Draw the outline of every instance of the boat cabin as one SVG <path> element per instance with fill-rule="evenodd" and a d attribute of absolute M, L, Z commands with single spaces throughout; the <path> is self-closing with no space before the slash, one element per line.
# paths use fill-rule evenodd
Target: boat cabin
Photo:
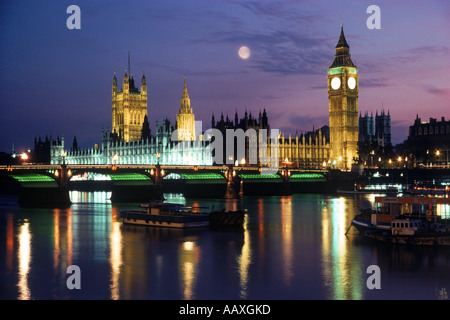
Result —
<path fill-rule="evenodd" d="M 394 219 L 391 223 L 391 227 L 392 235 L 414 235 L 417 230 L 418 230 L 420 225 L 420 221 L 416 220 L 402 219 Z"/>
<path fill-rule="evenodd" d="M 191 206 L 183 206 L 179 204 L 169 203 L 151 203 L 147 204 L 142 204 L 141 207 L 147 207 L 147 213 L 151 215 L 173 215 L 194 214 L 204 214 L 208 212 L 209 207 Z"/>
<path fill-rule="evenodd" d="M 403 216 L 413 216 L 417 218 L 426 218 L 430 221 L 432 217 L 436 219 L 438 205 L 450 205 L 450 199 L 446 198 L 412 196 L 392 197 L 386 196 L 388 197 L 375 197 L 375 212 L 385 214 L 393 215 L 394 217 Z"/>

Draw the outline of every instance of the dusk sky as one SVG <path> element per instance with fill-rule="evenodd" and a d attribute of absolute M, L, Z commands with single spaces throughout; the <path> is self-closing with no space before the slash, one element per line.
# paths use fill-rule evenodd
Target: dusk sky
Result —
<path fill-rule="evenodd" d="M 186 76 L 188 90 L 196 120 L 203 120 L 203 130 L 209 129 L 212 113 L 218 118 L 222 112 L 233 118 L 236 109 L 241 117 L 245 110 L 255 115 L 265 108 L 272 128 L 277 128 L 286 133 L 305 132 L 328 124 L 327 70 L 333 60 L 342 20 L 353 63 L 357 64 L 359 75 L 359 111 L 373 113 L 390 110 L 392 126 L 392 141 L 396 144 L 405 140 L 417 114 L 424 122 L 431 117 L 450 119 L 450 1 L 293 1 L 269 0 L 261 1 L 235 0 L 69 1 L 10 1 L 0 2 L 0 109 L 0 151 L 10 152 L 14 142 L 16 153 L 33 147 L 34 137 L 63 136 L 69 148 L 75 135 L 81 148 L 90 148 L 101 141 L 102 128 L 111 128 L 111 88 L 113 76 L 116 71 L 120 88 L 131 50 L 131 70 L 139 88 L 143 71 L 146 76 L 148 88 L 148 116 L 153 133 L 156 120 L 160 122 L 167 117 L 174 125 L 183 90 L 183 80 Z M 81 12 L 81 30 L 69 30 L 66 25 L 68 5 L 79 5 Z M 365 12 L 372 3 L 381 8 L 381 29 L 369 30 L 365 24 L 370 15 Z M 251 56 L 246 60 L 239 58 L 238 51 L 243 44 L 251 49 Z"/>

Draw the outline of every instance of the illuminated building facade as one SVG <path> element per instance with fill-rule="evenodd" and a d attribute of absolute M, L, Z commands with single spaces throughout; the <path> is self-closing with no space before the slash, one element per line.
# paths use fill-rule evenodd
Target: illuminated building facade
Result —
<path fill-rule="evenodd" d="M 190 105 L 190 99 L 187 91 L 186 80 L 184 78 L 184 87 L 183 94 L 181 100 L 181 106 L 178 113 L 176 118 L 176 122 L 178 137 L 178 141 L 192 141 L 196 140 L 195 133 L 195 117 L 193 113 L 192 109 Z"/>
<path fill-rule="evenodd" d="M 212 153 L 210 149 L 210 142 L 202 139 L 195 139 L 195 122 L 185 82 L 180 111 L 177 117 L 177 132 L 167 118 L 160 127 L 157 120 L 155 134 L 143 139 L 143 124 L 147 114 L 147 89 L 145 76 L 143 74 L 140 92 L 135 86 L 133 76 L 128 76 L 125 70 L 122 90 L 118 90 L 116 77 L 114 74 L 112 92 L 112 130 L 102 131 L 102 143 L 91 148 L 83 150 L 73 147 L 66 150 L 63 138 L 51 142 L 50 153 L 51 164 L 60 164 L 64 162 L 68 164 L 137 164 L 186 165 L 212 165 Z"/>
<path fill-rule="evenodd" d="M 290 134 L 288 137 L 281 133 L 279 134 L 278 143 L 278 163 L 282 165 L 287 165 L 291 167 L 296 167 L 304 169 L 320 169 L 324 167 L 324 162 L 326 167 L 332 166 L 329 162 L 330 156 L 329 131 L 328 125 L 319 129 L 302 134 L 297 134 L 293 138 Z M 250 129 L 254 129 L 256 133 L 256 140 L 252 141 L 251 136 L 246 137 L 245 144 L 245 155 L 244 162 L 249 165 L 250 161 L 249 151 L 251 143 L 256 143 L 255 149 L 258 155 L 258 166 L 262 162 L 266 164 L 271 155 L 270 124 L 265 108 L 264 111 L 259 113 L 259 117 L 255 117 L 246 111 L 243 118 L 239 118 L 238 113 L 235 113 L 234 121 L 227 116 L 221 115 L 220 119 L 216 121 L 214 115 L 212 117 L 212 127 L 221 131 L 224 138 L 224 149 L 226 144 L 226 129 L 236 130 L 241 129 L 245 132 Z M 263 141 L 259 141 L 259 132 L 262 128 L 267 130 L 268 143 L 267 154 L 261 154 L 258 149 Z M 237 159 L 240 164 L 243 159 L 238 159 L 236 150 L 235 148 L 233 160 Z M 223 163 L 227 162 L 225 151 L 224 156 Z"/>
<path fill-rule="evenodd" d="M 266 129 L 269 136 L 270 127 L 266 111 L 264 108 L 263 112 L 259 112 L 259 117 L 254 117 L 251 112 L 249 114 L 246 110 L 243 118 L 239 118 L 237 110 L 235 113 L 234 120 L 232 120 L 227 116 L 225 118 L 222 112 L 220 119 L 216 121 L 214 115 L 212 116 L 211 127 L 220 131 L 223 138 L 223 163 L 234 163 L 236 159 L 241 164 L 255 164 L 250 162 L 250 149 L 254 147 L 254 150 L 258 156 L 257 164 L 260 165 L 261 160 L 266 161 L 266 159 L 261 158 L 268 155 L 259 154 L 259 146 L 261 145 L 261 141 L 259 141 L 259 129 Z M 235 132 L 241 129 L 244 134 L 250 132 L 248 131 L 253 129 L 254 135 L 249 134 L 245 136 L 245 153 L 243 159 L 239 159 L 237 147 L 238 139 L 234 142 L 227 140 L 230 138 L 234 140 L 234 135 L 233 137 L 228 137 L 227 130 L 231 130 Z M 233 143 L 234 150 L 232 151 L 233 155 L 227 153 L 226 147 L 228 143 Z M 231 159 L 227 159 L 228 156 L 231 156 Z"/>
<path fill-rule="evenodd" d="M 117 134 L 120 140 L 127 142 L 140 140 L 144 119 L 147 114 L 147 88 L 145 75 L 142 76 L 140 91 L 135 85 L 133 75 L 127 75 L 127 71 L 125 70 L 122 86 L 122 89 L 118 89 L 117 79 L 115 73 L 114 75 L 112 89 L 112 132 Z"/>
<path fill-rule="evenodd" d="M 338 43 L 335 47 L 336 51 L 334 60 L 328 71 L 329 124 L 330 132 L 330 142 L 331 150 L 330 159 L 332 163 L 336 163 L 336 167 L 342 169 L 350 169 L 353 160 L 357 155 L 358 131 L 358 72 L 356 67 L 352 61 L 350 55 L 349 46 L 345 38 L 342 25 L 341 32 Z"/>
<path fill-rule="evenodd" d="M 209 141 L 195 140 L 197 141 L 182 141 L 178 142 L 172 140 L 174 129 L 168 120 L 164 120 L 161 126 L 156 123 L 155 135 L 149 139 L 139 140 L 135 140 L 128 142 L 118 139 L 117 135 L 108 131 L 102 133 L 102 142 L 100 146 L 96 145 L 92 148 L 84 150 L 76 149 L 65 150 L 64 139 L 53 141 L 51 149 L 51 163 L 54 164 L 83 164 L 150 164 L 154 165 L 158 164 L 165 165 L 213 165 Z"/>
<path fill-rule="evenodd" d="M 330 161 L 330 152 L 329 129 L 327 125 L 317 130 L 300 135 L 296 134 L 294 138 L 290 135 L 286 138 L 283 133 L 280 135 L 279 144 L 279 154 L 280 164 L 297 167 L 305 169 L 322 169 L 333 165 Z"/>

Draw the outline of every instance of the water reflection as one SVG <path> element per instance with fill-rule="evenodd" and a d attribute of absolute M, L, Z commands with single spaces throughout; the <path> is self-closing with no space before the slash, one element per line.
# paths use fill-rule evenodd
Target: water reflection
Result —
<path fill-rule="evenodd" d="M 18 283 L 19 294 L 18 299 L 21 300 L 28 300 L 31 298 L 31 294 L 28 281 L 28 277 L 30 269 L 31 255 L 31 239 L 32 239 L 29 227 L 31 226 L 27 220 L 19 227 L 18 244 Z"/>
<path fill-rule="evenodd" d="M 76 294 L 88 299 L 196 299 L 213 298 L 250 299 L 307 298 L 332 299 L 403 298 L 423 298 L 448 299 L 450 280 L 447 272 L 450 261 L 449 251 L 441 248 L 419 248 L 389 247 L 362 242 L 356 235 L 344 236 L 356 211 L 355 207 L 367 207 L 376 200 L 373 195 L 360 195 L 343 197 L 302 195 L 220 200 L 187 200 L 183 197 L 171 197 L 170 202 L 178 201 L 188 205 L 215 205 L 218 209 L 235 210 L 245 207 L 249 209 L 243 229 L 238 231 L 184 230 L 123 226 L 118 219 L 119 209 L 132 207 L 136 204 L 113 205 L 108 201 L 100 202 L 104 195 L 86 195 L 79 193 L 71 209 L 18 210 L 13 213 L 3 210 L 0 216 L 1 226 L 6 232 L 6 240 L 0 254 L 0 274 L 4 274 L 8 298 L 29 299 L 70 299 Z M 366 289 L 366 267 L 372 264 L 378 264 L 383 272 L 382 289 L 377 296 Z M 82 274 L 82 292 L 69 291 L 65 284 L 67 267 L 72 264 L 80 265 L 81 270 L 89 271 Z M 438 214 L 449 215 L 449 207 L 442 206 Z"/>
<path fill-rule="evenodd" d="M 197 246 L 195 242 L 191 241 L 186 241 L 180 244 L 179 252 L 180 258 L 179 256 L 180 265 L 181 277 L 183 292 L 183 299 L 188 300 L 192 299 L 194 292 L 195 282 L 197 278 L 198 270 L 198 265 L 200 261 L 201 249 Z"/>
<path fill-rule="evenodd" d="M 438 216 L 440 216 L 444 219 L 450 219 L 450 205 L 448 204 L 438 204 L 436 207 L 436 212 Z"/>
<path fill-rule="evenodd" d="M 248 229 L 248 219 L 244 223 L 244 241 L 241 250 L 240 254 L 237 259 L 239 277 L 240 281 L 239 283 L 240 293 L 240 299 L 247 299 L 247 293 L 249 278 L 249 269 L 252 259 L 251 248 L 250 237 Z"/>
<path fill-rule="evenodd" d="M 110 200 L 112 192 L 110 191 L 105 191 L 87 192 L 83 191 L 71 190 L 69 193 L 70 199 L 72 203 L 110 203 Z"/>
<path fill-rule="evenodd" d="M 7 213 L 6 216 L 6 261 L 7 273 L 11 273 L 13 269 L 13 265 L 14 245 L 14 215 L 10 213 Z"/>
<path fill-rule="evenodd" d="M 293 275 L 293 239 L 292 232 L 293 234 L 292 221 L 292 196 L 286 197 L 281 197 L 281 211 L 282 241 L 282 258 L 281 256 L 282 263 L 283 281 L 286 286 L 290 285 Z"/>
<path fill-rule="evenodd" d="M 72 210 L 68 209 L 70 210 L 67 210 L 66 221 L 66 226 L 67 256 L 67 264 L 68 266 L 72 265 L 74 243 L 73 228 L 73 217 Z"/>
<path fill-rule="evenodd" d="M 331 289 L 331 299 L 339 300 L 346 299 L 362 299 L 362 271 L 360 265 L 353 255 L 354 251 L 350 247 L 345 234 L 347 228 L 349 223 L 348 218 L 348 211 L 353 210 L 352 203 L 349 198 L 331 198 L 329 203 L 323 207 L 322 216 L 322 225 L 323 229 L 322 238 L 322 259 L 324 280 L 324 284 Z"/>
<path fill-rule="evenodd" d="M 177 193 L 164 193 L 163 195 L 166 202 L 179 204 L 183 206 L 187 205 L 186 204 L 186 200 L 183 194 Z"/>
<path fill-rule="evenodd" d="M 58 211 L 54 209 L 53 216 L 53 263 L 54 261 L 53 267 L 56 273 L 60 265 L 61 246 L 60 245 L 60 216 Z"/>
<path fill-rule="evenodd" d="M 112 212 L 112 216 L 111 229 L 109 241 L 110 251 L 110 257 L 109 262 L 111 266 L 111 278 L 110 283 L 111 299 L 116 300 L 120 299 L 120 285 L 119 287 L 120 279 L 121 267 L 123 262 L 122 251 L 122 241 L 121 222 L 117 220 L 118 215 L 117 208 L 113 208 Z"/>

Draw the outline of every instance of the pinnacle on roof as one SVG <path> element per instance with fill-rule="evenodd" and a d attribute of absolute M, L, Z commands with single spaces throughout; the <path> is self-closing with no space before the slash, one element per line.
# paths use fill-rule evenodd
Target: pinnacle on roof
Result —
<path fill-rule="evenodd" d="M 188 97 L 189 97 L 188 95 L 186 81 L 186 77 L 184 77 L 184 85 L 183 98 Z"/>
<path fill-rule="evenodd" d="M 336 46 L 336 48 L 340 48 L 344 47 L 349 48 L 349 46 L 346 40 L 343 29 L 343 24 L 341 24 L 341 31 L 339 40 Z"/>
<path fill-rule="evenodd" d="M 353 63 L 350 57 L 349 46 L 345 38 L 344 32 L 343 30 L 343 26 L 341 23 L 341 31 L 339 40 L 335 48 L 336 51 L 334 60 L 330 68 L 346 66 L 347 67 L 356 67 Z"/>

